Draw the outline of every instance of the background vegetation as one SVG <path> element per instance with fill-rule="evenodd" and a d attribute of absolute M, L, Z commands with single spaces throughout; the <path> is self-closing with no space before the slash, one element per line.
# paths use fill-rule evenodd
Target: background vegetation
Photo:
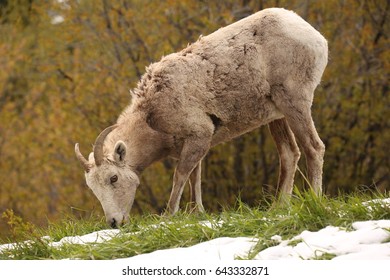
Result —
<path fill-rule="evenodd" d="M 114 123 L 123 108 L 130 102 L 129 90 L 135 86 L 145 67 L 162 56 L 181 49 L 198 38 L 264 8 L 276 6 L 294 10 L 316 28 L 329 40 L 330 60 L 321 85 L 316 91 L 313 114 L 318 131 L 327 148 L 324 171 L 324 186 L 326 194 L 333 196 L 358 190 L 386 192 L 390 189 L 390 160 L 388 147 L 390 143 L 390 100 L 389 91 L 390 49 L 389 0 L 350 0 L 336 1 L 282 0 L 200 1 L 180 0 L 152 1 L 130 0 L 63 1 L 35 0 L 0 0 L 0 213 L 6 212 L 0 223 L 0 235 L 7 235 L 8 209 L 25 220 L 38 225 L 42 225 L 68 215 L 78 218 L 88 217 L 93 213 L 101 214 L 100 204 L 85 185 L 82 170 L 74 155 L 74 143 L 79 142 L 82 150 L 86 155 L 100 130 Z M 209 153 L 203 164 L 203 196 L 206 209 L 211 212 L 234 203 L 239 193 L 242 201 L 250 205 L 260 205 L 268 193 L 272 194 L 276 186 L 278 162 L 276 150 L 266 126 L 229 143 L 218 146 Z M 174 162 L 167 160 L 154 165 L 144 172 L 132 214 L 145 212 L 160 213 L 164 208 L 170 193 Z M 302 176 L 297 174 L 295 183 L 302 186 Z M 304 173 L 304 158 L 300 168 Z"/>

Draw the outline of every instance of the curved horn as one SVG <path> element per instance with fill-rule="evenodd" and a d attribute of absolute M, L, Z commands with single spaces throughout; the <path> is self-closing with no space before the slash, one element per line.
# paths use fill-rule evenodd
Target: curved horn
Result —
<path fill-rule="evenodd" d="M 100 166 L 102 164 L 103 160 L 103 144 L 105 139 L 109 133 L 117 127 L 119 126 L 117 124 L 109 127 L 108 127 L 102 131 L 96 139 L 94 146 L 93 153 L 94 151 L 94 157 L 96 166 Z"/>
<path fill-rule="evenodd" d="M 75 146 L 75 153 L 77 158 L 80 162 L 84 168 L 86 172 L 90 172 L 89 171 L 91 167 L 90 163 L 88 162 L 81 153 L 79 149 L 79 143 L 76 143 Z"/>

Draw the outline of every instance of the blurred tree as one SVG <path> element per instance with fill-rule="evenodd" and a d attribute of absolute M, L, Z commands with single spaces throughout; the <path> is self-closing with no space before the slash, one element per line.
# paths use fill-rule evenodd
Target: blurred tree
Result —
<path fill-rule="evenodd" d="M 11 24 L 17 24 L 21 26 L 26 26 L 30 23 L 33 18 L 34 13 L 32 8 L 34 0 L 0 0 L 0 24 L 10 23 Z"/>

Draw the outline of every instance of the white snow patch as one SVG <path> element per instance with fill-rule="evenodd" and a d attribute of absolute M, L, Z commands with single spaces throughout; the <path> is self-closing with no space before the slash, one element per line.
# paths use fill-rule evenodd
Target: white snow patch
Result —
<path fill-rule="evenodd" d="M 390 198 L 386 198 L 388 199 L 375 199 L 361 203 L 370 211 L 373 211 L 373 209 L 372 205 L 377 204 L 378 204 L 383 208 L 390 208 Z"/>
<path fill-rule="evenodd" d="M 279 243 L 283 242 L 282 241 L 282 237 L 279 235 L 275 235 L 271 237 L 271 240 L 275 241 Z"/>
<path fill-rule="evenodd" d="M 225 261 L 230 261 L 239 258 L 247 258 L 248 254 L 257 243 L 257 239 L 245 237 L 235 237 L 237 238 L 222 237 L 205 242 L 186 248 L 175 248 L 155 251 L 151 253 L 138 255 L 127 259 L 134 261 L 161 261 L 178 260 L 183 261 L 202 260 L 202 262 Z"/>
<path fill-rule="evenodd" d="M 110 230 L 102 230 L 84 235 L 82 236 L 70 236 L 62 238 L 60 241 L 56 242 L 51 242 L 50 245 L 54 247 L 59 247 L 65 244 L 80 244 L 97 243 L 101 243 L 107 241 L 120 234 L 120 230 L 118 229 L 114 229 Z"/>
<path fill-rule="evenodd" d="M 292 259 L 313 259 L 317 257 L 321 257 L 324 253 L 335 255 L 335 259 L 390 259 L 390 220 L 381 220 L 377 221 L 372 221 L 354 222 L 353 227 L 354 231 L 347 231 L 338 227 L 329 226 L 316 232 L 304 231 L 292 239 L 283 241 L 277 246 L 270 247 L 260 252 L 254 259 L 269 260 Z"/>
<path fill-rule="evenodd" d="M 51 24 L 55 25 L 64 22 L 65 19 L 64 18 L 62 15 L 56 15 L 52 17 L 51 20 Z"/>
<path fill-rule="evenodd" d="M 62 238 L 59 242 L 50 242 L 49 245 L 55 247 L 60 247 L 66 244 L 79 244 L 84 245 L 90 243 L 100 243 L 105 242 L 109 240 L 119 234 L 120 234 L 120 229 L 114 229 L 110 230 L 103 230 L 90 233 L 85 235 L 79 236 L 70 236 Z M 4 250 L 11 250 L 17 247 L 18 243 L 12 243 L 8 244 L 4 244 L 0 245 L 0 252 Z M 50 241 L 51 237 L 45 236 L 40 239 Z M 21 243 L 26 245 L 33 243 L 30 241 L 25 241 Z"/>

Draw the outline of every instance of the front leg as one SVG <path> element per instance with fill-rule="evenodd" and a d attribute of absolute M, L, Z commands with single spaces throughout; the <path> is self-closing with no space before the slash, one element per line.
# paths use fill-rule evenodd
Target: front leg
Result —
<path fill-rule="evenodd" d="M 167 209 L 170 214 L 175 214 L 179 209 L 180 200 L 186 183 L 192 172 L 194 172 L 194 176 L 199 180 L 191 180 L 193 184 L 194 192 L 198 207 L 200 207 L 198 203 L 199 201 L 201 206 L 200 188 L 200 162 L 207 153 L 210 147 L 210 138 L 190 138 L 185 140 L 180 157 L 179 161 L 174 174 L 173 185 L 172 191 L 170 197 L 168 204 L 168 209 Z"/>

